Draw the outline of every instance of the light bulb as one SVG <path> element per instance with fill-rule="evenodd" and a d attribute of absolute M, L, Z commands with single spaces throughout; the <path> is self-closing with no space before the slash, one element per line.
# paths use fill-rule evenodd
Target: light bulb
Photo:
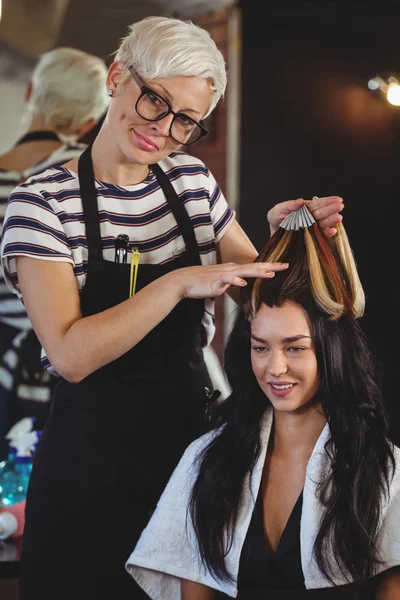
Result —
<path fill-rule="evenodd" d="M 398 83 L 391 83 L 388 87 L 387 94 L 386 96 L 389 103 L 395 106 L 400 106 L 400 84 Z"/>
<path fill-rule="evenodd" d="M 368 83 L 368 88 L 373 91 L 379 89 L 380 86 L 377 80 L 375 79 L 370 79 Z"/>

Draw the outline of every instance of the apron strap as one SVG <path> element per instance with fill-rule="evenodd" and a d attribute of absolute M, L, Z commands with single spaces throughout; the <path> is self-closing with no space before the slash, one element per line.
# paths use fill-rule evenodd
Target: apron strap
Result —
<path fill-rule="evenodd" d="M 27 133 L 16 142 L 16 146 L 22 145 L 22 144 L 33 141 L 43 141 L 45 140 L 62 142 L 55 132 L 46 130 L 41 131 L 35 131 Z"/>
<path fill-rule="evenodd" d="M 97 197 L 97 192 L 95 184 L 93 165 L 91 156 L 92 144 L 84 150 L 79 159 L 78 166 L 78 172 L 80 191 L 82 202 L 88 247 L 89 259 L 93 259 L 103 261 L 102 250 L 102 241 L 100 227 L 100 221 L 98 212 Z"/>
<path fill-rule="evenodd" d="M 95 185 L 93 165 L 91 155 L 92 145 L 89 145 L 81 155 L 79 159 L 78 168 L 79 183 L 86 229 L 86 235 L 88 244 L 89 258 L 102 261 L 102 240 L 101 235 L 97 201 L 97 190 Z M 189 265 L 201 265 L 201 260 L 192 222 L 182 202 L 178 196 L 168 177 L 158 164 L 153 164 L 151 167 L 166 198 L 169 207 L 177 222 L 179 230 L 184 239 Z"/>
<path fill-rule="evenodd" d="M 192 223 L 183 203 L 179 198 L 167 175 L 158 164 L 152 164 L 151 167 L 167 199 L 168 205 L 176 220 L 181 234 L 184 240 L 190 264 L 193 265 L 201 265 L 201 261 L 198 247 Z"/>

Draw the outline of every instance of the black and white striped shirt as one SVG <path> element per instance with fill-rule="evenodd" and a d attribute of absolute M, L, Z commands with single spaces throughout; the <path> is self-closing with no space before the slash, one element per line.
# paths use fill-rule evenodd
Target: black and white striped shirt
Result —
<path fill-rule="evenodd" d="M 4 171 L 0 169 L 0 236 L 2 232 L 4 218 L 9 198 L 14 188 L 27 179 L 38 173 L 42 172 L 50 167 L 63 164 L 80 155 L 86 146 L 79 144 L 70 144 L 64 144 L 43 160 L 23 172 L 11 171 Z M 21 300 L 13 293 L 9 290 L 4 279 L 2 266 L 0 264 L 0 321 L 15 328 L 23 330 L 31 329 L 32 328 Z"/>
<path fill-rule="evenodd" d="M 88 252 L 82 204 L 77 173 L 62 167 L 49 169 L 18 186 L 11 195 L 6 215 L 1 249 L 6 281 L 11 289 L 20 297 L 16 267 L 16 257 L 22 255 L 44 260 L 67 262 L 72 265 L 79 290 L 85 285 L 88 259 Z M 185 244 L 174 217 L 169 208 L 161 188 L 154 174 L 150 173 L 142 183 L 128 186 L 119 186 L 96 180 L 104 259 L 114 261 L 114 240 L 118 234 L 128 234 L 132 246 L 138 247 L 141 255 L 140 264 L 163 264 L 179 256 L 185 251 Z M 192 222 L 203 266 L 217 263 L 216 245 L 233 221 L 234 216 L 212 174 L 200 160 L 181 152 L 175 152 L 160 162 L 161 167 L 167 175 L 184 205 Z M 203 323 L 210 342 L 214 333 L 214 300 L 206 299 Z M 44 356 L 43 366 L 50 367 L 49 360 Z"/>

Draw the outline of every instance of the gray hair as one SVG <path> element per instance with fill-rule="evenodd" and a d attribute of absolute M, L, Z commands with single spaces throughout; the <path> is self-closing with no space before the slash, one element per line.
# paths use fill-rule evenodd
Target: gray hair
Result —
<path fill-rule="evenodd" d="M 92 119 L 97 121 L 105 112 L 109 103 L 106 87 L 107 68 L 103 60 L 95 56 L 79 50 L 70 48 L 57 48 L 42 55 L 32 75 L 32 93 L 29 101 L 28 110 L 30 114 L 42 116 L 47 124 L 63 135 L 68 137 L 74 135 L 84 123 Z"/>
<path fill-rule="evenodd" d="M 148 17 L 130 26 L 128 35 L 123 39 L 115 55 L 115 59 L 122 62 L 125 71 L 131 66 L 145 79 L 167 78 L 177 76 L 194 76 L 211 80 L 210 88 L 213 92 L 210 108 L 205 116 L 210 114 L 225 91 L 227 78 L 224 58 L 208 32 L 191 22 L 167 17 Z"/>

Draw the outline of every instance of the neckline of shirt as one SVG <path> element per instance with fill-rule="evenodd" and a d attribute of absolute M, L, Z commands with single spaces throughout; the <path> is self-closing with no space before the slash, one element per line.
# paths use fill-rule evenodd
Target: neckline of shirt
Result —
<path fill-rule="evenodd" d="M 154 181 L 156 177 L 152 170 L 150 169 L 148 174 L 146 178 L 140 182 L 135 184 L 125 185 L 119 185 L 104 181 L 95 179 L 95 183 L 99 186 L 103 188 L 110 188 L 128 190 L 134 190 L 144 186 L 148 185 Z M 68 173 L 76 179 L 78 179 L 78 173 L 75 171 L 65 167 L 59 167 L 67 173 Z"/>

